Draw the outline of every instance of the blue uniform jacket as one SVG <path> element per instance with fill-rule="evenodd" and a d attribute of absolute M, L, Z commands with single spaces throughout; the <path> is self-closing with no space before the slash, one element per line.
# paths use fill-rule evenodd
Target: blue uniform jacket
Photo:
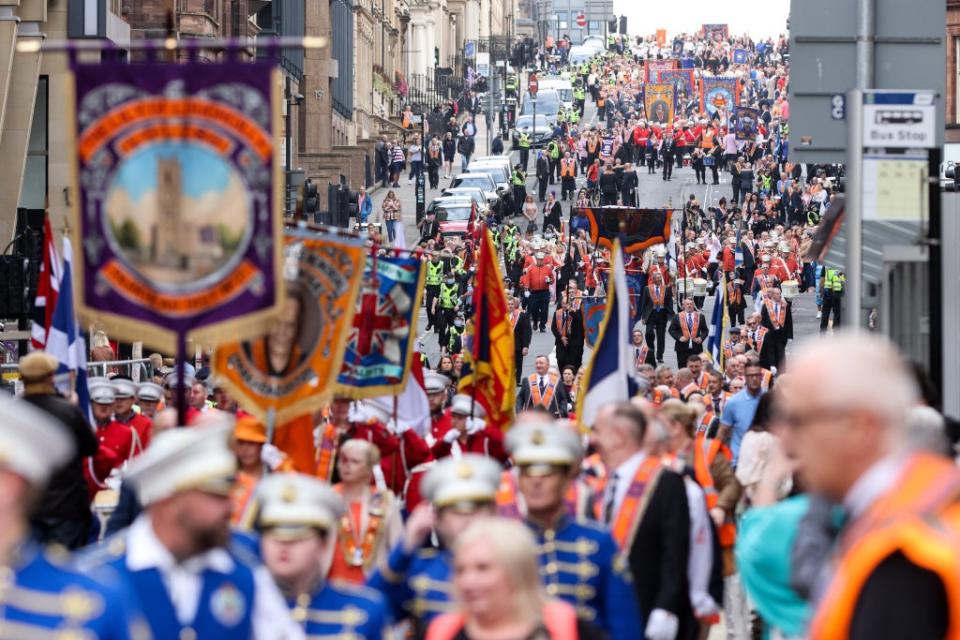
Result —
<path fill-rule="evenodd" d="M 368 585 L 384 594 L 396 620 L 411 617 L 417 627 L 424 628 L 438 615 L 456 610 L 452 601 L 452 587 L 450 583 L 452 562 L 449 551 L 423 547 L 412 554 L 406 552 L 401 542 L 391 553 L 386 567 L 378 569 L 368 580 Z"/>
<path fill-rule="evenodd" d="M 35 543 L 27 542 L 17 551 L 9 567 L 0 567 L 0 635 L 5 638 L 57 638 L 61 637 L 94 638 L 101 640 L 125 640 L 145 637 L 146 630 L 135 609 L 124 596 L 118 577 L 105 570 L 82 573 L 68 568 L 68 555 L 44 550 Z"/>
<path fill-rule="evenodd" d="M 618 559 L 616 543 L 605 529 L 590 523 L 579 523 L 564 515 L 555 528 L 544 530 L 527 521 L 539 541 L 541 578 L 547 594 L 572 604 L 581 619 L 601 627 L 612 638 L 636 638 L 643 628 L 642 620 L 628 567 L 622 559 Z"/>
<path fill-rule="evenodd" d="M 341 582 L 325 584 L 312 595 L 305 594 L 288 600 L 294 620 L 303 627 L 308 638 L 343 638 L 373 640 L 381 640 L 388 637 L 390 618 L 386 602 L 382 594 L 372 588 Z"/>

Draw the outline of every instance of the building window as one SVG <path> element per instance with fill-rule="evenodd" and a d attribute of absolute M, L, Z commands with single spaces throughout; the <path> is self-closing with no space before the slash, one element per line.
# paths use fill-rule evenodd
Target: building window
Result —
<path fill-rule="evenodd" d="M 19 207 L 31 209 L 45 209 L 46 205 L 48 178 L 48 76 L 39 76 L 36 97 L 25 165 L 24 176 L 20 194 Z"/>

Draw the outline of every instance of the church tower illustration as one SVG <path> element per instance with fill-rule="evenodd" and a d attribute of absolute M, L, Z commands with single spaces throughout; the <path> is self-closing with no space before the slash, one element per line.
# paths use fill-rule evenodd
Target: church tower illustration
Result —
<path fill-rule="evenodd" d="M 190 243 L 190 224 L 181 218 L 183 208 L 182 195 L 182 166 L 176 157 L 162 157 L 157 160 L 156 196 L 157 200 L 157 219 L 154 225 L 151 252 L 153 261 L 157 264 L 169 267 L 183 269 L 188 267 Z"/>

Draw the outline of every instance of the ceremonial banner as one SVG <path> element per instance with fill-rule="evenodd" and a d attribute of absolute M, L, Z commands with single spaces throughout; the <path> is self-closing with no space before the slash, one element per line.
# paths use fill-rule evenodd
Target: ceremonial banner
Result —
<path fill-rule="evenodd" d="M 729 39 L 729 28 L 727 24 L 702 24 L 701 31 L 702 35 L 711 41 L 719 41 Z"/>
<path fill-rule="evenodd" d="M 672 44 L 672 55 L 676 58 L 681 58 L 683 53 L 683 41 L 679 40 L 674 40 Z"/>
<path fill-rule="evenodd" d="M 757 127 L 760 113 L 758 109 L 738 106 L 734 108 L 733 123 L 737 140 L 755 140 L 757 136 Z"/>
<path fill-rule="evenodd" d="M 268 62 L 238 62 L 187 64 L 105 62 L 74 65 L 67 103 L 62 106 L 75 142 L 73 216 L 78 268 L 77 307 L 86 320 L 104 324 L 112 336 L 129 341 L 142 341 L 161 351 L 176 352 L 180 335 L 202 343 L 261 334 L 279 312 L 285 291 L 281 273 L 283 176 L 277 153 L 280 124 L 280 70 Z"/>
<path fill-rule="evenodd" d="M 730 114 L 734 106 L 738 104 L 739 94 L 739 81 L 733 77 L 701 77 L 701 111 L 706 110 L 711 116 L 720 111 Z"/>
<path fill-rule="evenodd" d="M 746 64 L 748 60 L 748 53 L 746 49 L 738 48 L 733 50 L 733 62 L 736 64 Z"/>
<path fill-rule="evenodd" d="M 337 393 L 357 399 L 400 393 L 407 383 L 417 326 L 417 314 L 420 308 L 424 288 L 425 270 L 420 259 L 409 255 L 401 257 L 367 256 L 361 292 L 356 304 L 350 333 L 336 387 Z"/>
<path fill-rule="evenodd" d="M 673 84 L 645 84 L 644 89 L 644 105 L 647 122 L 656 123 L 662 126 L 672 126 L 674 117 L 675 105 L 675 90 Z"/>
<path fill-rule="evenodd" d="M 623 249 L 627 253 L 632 254 L 656 244 L 667 243 L 671 234 L 672 209 L 643 209 L 613 206 L 583 208 L 583 210 L 590 224 L 590 235 L 592 244 L 610 249 L 615 239 L 621 236 Z"/>
<path fill-rule="evenodd" d="M 212 375 L 221 381 L 245 410 L 263 420 L 273 409 L 277 425 L 320 408 L 327 400 L 340 369 L 362 275 L 362 267 L 366 249 L 359 240 L 345 239 L 335 235 L 295 231 L 288 233 L 286 240 L 288 295 L 279 318 L 272 323 L 269 332 L 249 341 L 236 341 L 218 346 L 211 362 Z"/>
<path fill-rule="evenodd" d="M 694 73 L 693 69 L 674 69 L 670 70 L 662 70 L 658 72 L 658 77 L 657 81 L 662 84 L 673 84 L 677 96 L 683 95 L 689 98 L 694 95 L 695 86 Z M 678 104 L 682 101 L 678 98 Z"/>
<path fill-rule="evenodd" d="M 474 315 L 472 321 L 473 337 L 464 351 L 463 373 L 459 385 L 459 391 L 472 396 L 486 411 L 486 421 L 489 426 L 505 431 L 513 420 L 516 391 L 514 333 L 511 323 L 496 248 L 488 230 L 484 226 L 475 278 L 473 301 Z"/>
<path fill-rule="evenodd" d="M 657 29 L 655 35 L 658 46 L 663 47 L 666 43 L 667 32 L 666 29 Z"/>
<path fill-rule="evenodd" d="M 600 297 L 583 297 L 581 307 L 583 318 L 586 344 L 592 349 L 600 333 L 599 332 L 606 308 L 606 298 Z"/>
<path fill-rule="evenodd" d="M 658 73 L 662 71 L 671 70 L 677 68 L 677 60 L 673 59 L 667 59 L 665 60 L 649 60 L 645 61 L 645 81 L 648 83 L 654 83 L 658 81 Z"/>

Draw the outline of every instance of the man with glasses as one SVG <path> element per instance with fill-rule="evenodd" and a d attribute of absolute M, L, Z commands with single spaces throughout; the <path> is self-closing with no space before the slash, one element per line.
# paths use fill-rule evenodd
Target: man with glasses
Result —
<path fill-rule="evenodd" d="M 765 392 L 762 385 L 764 372 L 758 360 L 752 359 L 746 363 L 744 369 L 745 387 L 729 399 L 723 409 L 721 420 L 721 427 L 720 438 L 724 441 L 729 441 L 733 456 L 733 465 L 736 466 L 742 439 L 744 435 L 751 426 L 761 397 Z"/>
<path fill-rule="evenodd" d="M 540 548 L 540 566 L 547 595 L 561 599 L 575 606 L 581 618 L 599 626 L 613 638 L 634 637 L 640 628 L 641 619 L 634 590 L 624 562 L 616 562 L 617 546 L 611 535 L 597 525 L 579 523 L 569 515 L 565 499 L 571 482 L 576 478 L 579 462 L 584 454 L 578 433 L 557 423 L 528 423 L 513 428 L 507 435 L 506 445 L 519 472 L 517 483 L 526 513 L 526 522 L 537 537 Z"/>

